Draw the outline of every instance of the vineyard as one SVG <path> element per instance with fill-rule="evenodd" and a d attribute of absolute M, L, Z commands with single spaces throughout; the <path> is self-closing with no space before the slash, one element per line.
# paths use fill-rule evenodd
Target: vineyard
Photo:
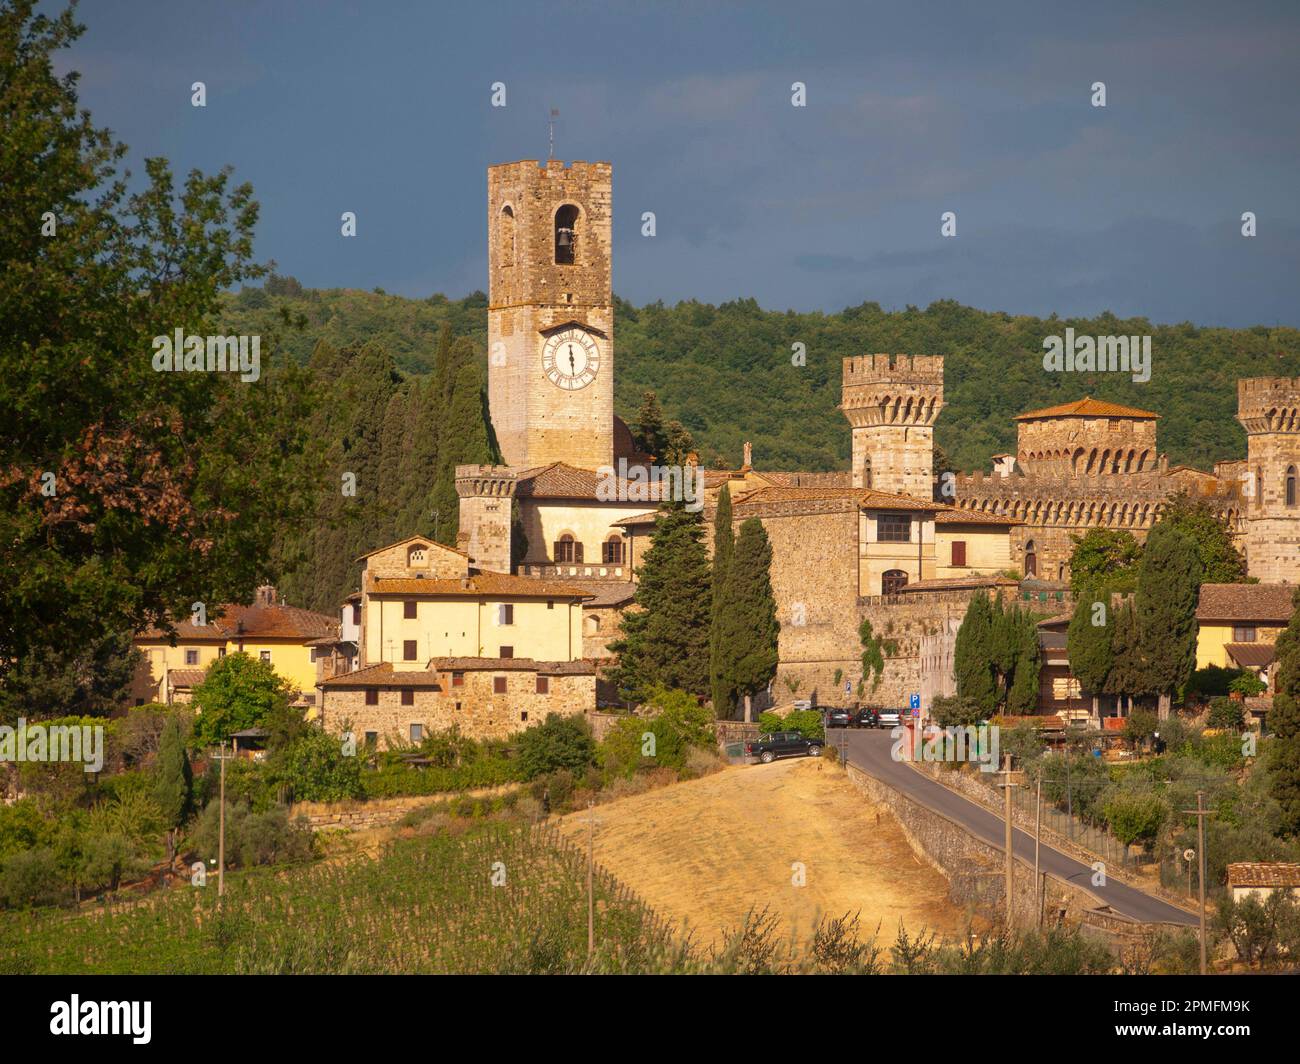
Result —
<path fill-rule="evenodd" d="M 5 914 L 0 920 L 0 972 L 91 974 L 182 973 L 277 974 L 635 972 L 672 966 L 681 954 L 668 927 L 644 903 L 606 873 L 598 870 L 594 881 L 596 953 L 589 961 L 587 946 L 586 854 L 544 826 L 492 824 L 461 834 L 398 839 L 377 859 L 362 858 L 285 873 L 262 871 L 228 877 L 225 903 L 218 911 L 215 876 L 202 888 L 177 888 L 129 906 L 69 914 L 56 910 Z"/>

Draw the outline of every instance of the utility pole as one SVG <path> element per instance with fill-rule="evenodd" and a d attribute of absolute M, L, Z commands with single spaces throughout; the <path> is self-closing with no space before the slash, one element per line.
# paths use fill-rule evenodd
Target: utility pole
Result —
<path fill-rule="evenodd" d="M 221 743 L 220 771 L 219 822 L 218 886 L 218 894 L 219 904 L 224 895 L 224 861 L 225 789 L 225 739 Z"/>
<path fill-rule="evenodd" d="M 1197 810 L 1183 810 L 1187 813 L 1195 813 L 1198 821 L 1198 877 L 1199 911 L 1200 963 L 1200 975 L 1207 975 L 1207 945 L 1205 903 L 1205 886 L 1206 870 L 1205 847 L 1205 818 L 1208 814 L 1204 806 L 1204 790 L 1197 790 Z"/>
<path fill-rule="evenodd" d="M 1042 809 L 1041 796 L 1041 789 L 1042 779 L 1040 767 L 1037 779 L 1036 796 L 1034 880 L 1035 889 L 1036 909 L 1035 921 L 1037 926 L 1041 928 L 1043 905 L 1040 871 L 1040 861 L 1039 857 L 1041 833 L 1041 813 Z"/>
<path fill-rule="evenodd" d="M 1014 926 L 1013 867 L 1014 860 L 1013 851 L 1011 755 L 1004 755 L 1003 781 L 1004 791 L 1005 849 L 1005 896 L 1007 929 L 1011 930 Z"/>
<path fill-rule="evenodd" d="M 594 801 L 589 799 L 588 808 L 589 843 L 588 858 L 587 881 L 588 919 L 588 956 L 589 962 L 594 956 L 594 831 L 598 820 L 594 814 Z"/>

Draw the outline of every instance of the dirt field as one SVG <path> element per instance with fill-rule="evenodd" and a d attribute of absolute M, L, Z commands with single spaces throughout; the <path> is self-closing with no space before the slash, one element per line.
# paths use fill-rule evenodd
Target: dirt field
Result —
<path fill-rule="evenodd" d="M 707 777 L 597 806 L 596 859 L 665 916 L 683 921 L 702 946 L 719 939 L 720 933 L 741 923 L 748 909 L 768 907 L 781 917 L 784 933 L 794 930 L 802 941 L 818 915 L 837 916 L 860 910 L 864 938 L 881 923 L 881 944 L 892 943 L 901 918 L 909 933 L 925 927 L 944 933 L 958 933 L 964 924 L 963 914 L 948 901 L 945 879 L 915 856 L 889 814 L 872 806 L 845 778 L 841 769 L 816 759 L 795 758 L 764 766 L 734 766 Z M 559 829 L 586 844 L 585 812 L 562 818 Z M 804 864 L 806 886 L 793 886 L 794 862 Z"/>

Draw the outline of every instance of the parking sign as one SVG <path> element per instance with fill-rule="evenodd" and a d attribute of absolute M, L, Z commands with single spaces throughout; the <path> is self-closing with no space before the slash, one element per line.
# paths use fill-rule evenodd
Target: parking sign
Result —
<path fill-rule="evenodd" d="M 919 693 L 911 693 L 909 700 L 910 708 L 912 712 L 912 716 L 916 717 L 920 715 L 920 697 Z"/>

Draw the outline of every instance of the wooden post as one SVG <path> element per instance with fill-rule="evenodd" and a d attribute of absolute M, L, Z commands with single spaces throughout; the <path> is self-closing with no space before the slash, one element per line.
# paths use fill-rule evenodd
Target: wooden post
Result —
<path fill-rule="evenodd" d="M 224 840 L 225 806 L 224 798 L 225 790 L 225 743 L 224 738 L 221 744 L 219 814 L 219 844 L 218 867 L 218 895 L 219 901 L 224 895 Z"/>
<path fill-rule="evenodd" d="M 1041 928 L 1043 890 L 1040 874 L 1040 854 L 1041 822 L 1041 766 L 1037 783 L 1035 830 L 1035 863 L 1034 878 L 1036 897 L 1036 925 Z"/>
<path fill-rule="evenodd" d="M 1005 831 L 1005 891 L 1006 919 L 1008 931 L 1014 927 L 1013 866 L 1014 861 L 1013 850 L 1011 761 L 1010 755 L 1004 755 L 1004 809 Z"/>

